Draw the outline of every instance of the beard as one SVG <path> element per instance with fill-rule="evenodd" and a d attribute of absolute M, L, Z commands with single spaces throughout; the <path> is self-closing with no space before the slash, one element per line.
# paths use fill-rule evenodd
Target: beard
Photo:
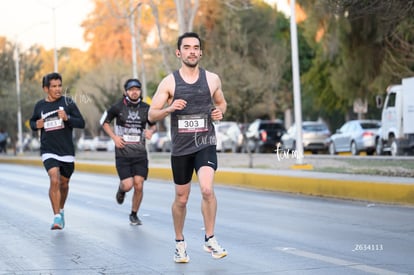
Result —
<path fill-rule="evenodd" d="M 195 62 L 190 62 L 187 60 L 182 60 L 185 65 L 191 68 L 195 68 L 198 64 L 198 61 L 200 60 L 193 61 Z"/>

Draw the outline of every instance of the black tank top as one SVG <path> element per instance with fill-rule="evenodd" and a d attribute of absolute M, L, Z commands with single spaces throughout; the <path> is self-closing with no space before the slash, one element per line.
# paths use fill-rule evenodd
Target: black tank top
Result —
<path fill-rule="evenodd" d="M 180 75 L 178 70 L 172 73 L 175 79 L 175 88 L 173 100 L 178 99 L 184 99 L 187 103 L 186 108 L 182 110 L 177 110 L 171 114 L 172 156 L 179 156 L 191 154 L 201 150 L 207 147 L 216 145 L 216 139 L 214 127 L 211 118 L 211 110 L 213 106 L 210 90 L 207 82 L 205 69 L 199 68 L 199 78 L 195 83 L 189 84 L 184 81 Z"/>

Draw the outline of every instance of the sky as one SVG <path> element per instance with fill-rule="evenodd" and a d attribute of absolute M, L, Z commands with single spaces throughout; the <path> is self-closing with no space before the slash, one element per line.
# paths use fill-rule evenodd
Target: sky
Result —
<path fill-rule="evenodd" d="M 43 45 L 47 49 L 53 49 L 55 44 L 56 37 L 56 48 L 67 47 L 72 47 L 87 50 L 87 45 L 83 39 L 83 29 L 80 25 L 82 22 L 93 9 L 93 3 L 89 0 L 0 0 L 0 36 L 5 36 L 9 41 L 16 42 L 23 48 L 27 48 L 35 44 Z M 53 18 L 55 18 L 56 33 L 54 30 Z"/>
<path fill-rule="evenodd" d="M 71 47 L 86 50 L 88 45 L 83 41 L 83 28 L 80 26 L 82 22 L 93 9 L 93 4 L 91 0 L 0 0 L 0 36 L 5 36 L 10 41 L 17 42 L 24 50 L 35 44 L 41 45 L 49 50 L 55 48 L 55 42 L 58 49 L 62 47 Z M 264 0 L 273 6 L 276 1 L 279 10 L 289 13 L 289 5 L 286 0 Z M 53 19 L 55 17 L 55 25 Z"/>

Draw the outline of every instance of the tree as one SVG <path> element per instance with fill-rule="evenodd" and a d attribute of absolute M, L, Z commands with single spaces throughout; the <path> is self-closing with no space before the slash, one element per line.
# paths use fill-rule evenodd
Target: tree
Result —
<path fill-rule="evenodd" d="M 310 74 L 305 77 L 306 81 L 304 85 L 308 90 L 308 94 L 312 94 L 317 108 L 324 107 L 327 113 L 333 113 L 338 109 L 347 118 L 351 112 L 354 100 L 359 98 L 368 100 L 369 112 L 367 116 L 378 117 L 378 112 L 376 111 L 374 97 L 385 90 L 386 86 L 397 81 L 402 77 L 413 73 L 414 63 L 414 38 L 412 33 L 413 23 L 412 15 L 414 10 L 413 1 L 389 1 L 325 0 L 321 1 L 307 0 L 300 1 L 309 16 L 304 28 L 306 29 L 308 41 L 318 49 Z M 337 100 L 337 104 L 320 105 L 329 102 L 329 96 Z M 323 90 L 324 100 L 318 100 L 318 96 Z M 312 85 L 316 81 L 323 86 Z M 318 70 L 325 73 L 317 75 Z"/>
<path fill-rule="evenodd" d="M 199 1 L 197 0 L 174 0 L 174 1 L 176 5 L 178 23 L 179 29 L 179 34 L 181 34 L 185 32 L 189 32 L 193 30 L 193 25 L 195 17 L 199 7 Z"/>
<path fill-rule="evenodd" d="M 4 38 L 0 38 L 0 61 L 1 66 L 0 75 L 0 127 L 4 128 L 9 134 L 14 143 L 17 139 L 17 114 L 18 108 L 17 104 L 16 81 L 16 66 L 14 54 L 15 47 L 19 46 L 8 41 Z M 19 52 L 19 61 L 20 91 L 22 122 L 23 123 L 30 118 L 34 103 L 42 96 L 40 80 L 37 78 L 38 72 L 42 64 L 39 54 L 41 50 L 38 46 L 34 46 L 23 52 Z M 23 124 L 23 130 L 29 131 Z"/>
<path fill-rule="evenodd" d="M 82 24 L 85 28 L 84 38 L 91 43 L 88 51 L 88 55 L 95 66 L 100 66 L 101 63 L 116 62 L 123 62 L 126 66 L 137 61 L 132 56 L 133 53 L 131 44 L 132 38 L 136 38 L 139 56 L 137 57 L 141 69 L 140 78 L 143 83 L 143 88 L 144 94 L 147 94 L 148 88 L 152 89 L 159 80 L 169 69 L 173 59 L 173 55 L 169 56 L 167 53 L 170 48 L 166 46 L 171 40 L 164 41 L 162 34 L 170 38 L 171 26 L 174 26 L 176 16 L 171 16 L 171 13 L 175 11 L 173 0 L 159 1 L 161 0 L 152 0 L 141 2 L 136 6 L 130 6 L 132 1 L 107 1 L 95 0 L 95 9 Z M 153 34 L 155 29 L 158 31 L 158 36 Z M 165 64 L 163 68 L 157 64 Z M 158 55 L 161 50 L 162 56 Z M 152 95 L 150 91 L 147 95 Z"/>
<path fill-rule="evenodd" d="M 217 1 L 205 12 L 203 18 L 197 27 L 206 41 L 204 50 L 208 58 L 202 62 L 207 68 L 211 67 L 220 74 L 223 80 L 223 87 L 229 104 L 226 119 L 242 122 L 249 122 L 256 118 L 260 117 L 273 119 L 280 118 L 289 102 L 290 94 L 285 90 L 283 78 L 289 64 L 289 56 L 286 47 L 289 40 L 288 31 L 288 22 L 284 15 L 278 13 L 269 6 L 259 2 L 254 4 L 249 1 Z M 215 13 L 216 17 L 209 17 L 210 13 Z"/>
<path fill-rule="evenodd" d="M 98 66 L 84 75 L 80 81 L 76 83 L 76 88 L 74 92 L 70 94 L 71 98 L 75 101 L 84 117 L 86 124 L 85 130 L 88 135 L 96 136 L 100 134 L 101 128 L 99 121 L 103 113 L 113 104 L 122 98 L 123 92 L 124 90 L 123 85 L 126 80 L 131 77 L 128 65 L 121 60 L 116 60 L 114 61 L 104 61 Z"/>

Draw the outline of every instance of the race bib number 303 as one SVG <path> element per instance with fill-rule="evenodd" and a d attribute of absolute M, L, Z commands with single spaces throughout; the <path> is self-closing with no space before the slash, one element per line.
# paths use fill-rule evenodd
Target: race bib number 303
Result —
<path fill-rule="evenodd" d="M 208 131 L 207 116 L 206 114 L 199 114 L 197 115 L 184 115 L 178 116 L 178 133 L 188 133 L 203 132 Z"/>

